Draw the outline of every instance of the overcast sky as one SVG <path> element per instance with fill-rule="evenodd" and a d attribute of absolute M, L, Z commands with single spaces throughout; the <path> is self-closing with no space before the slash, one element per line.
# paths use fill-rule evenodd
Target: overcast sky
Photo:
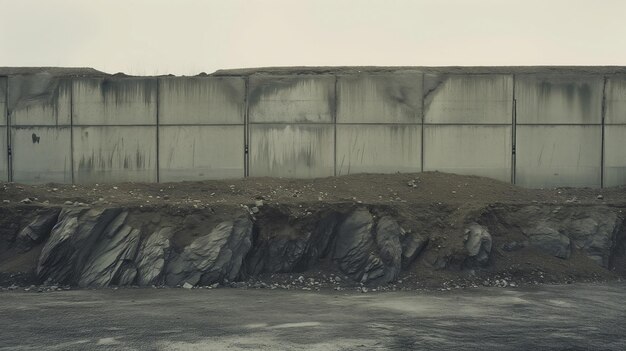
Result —
<path fill-rule="evenodd" d="M 378 1 L 358 0 L 38 0 L 0 0 L 0 66 L 90 66 L 110 73 L 121 72 L 143 75 L 162 74 L 193 75 L 203 71 L 209 73 L 221 68 L 308 65 L 387 65 L 626 65 L 626 0 L 475 0 L 382 0 Z"/>

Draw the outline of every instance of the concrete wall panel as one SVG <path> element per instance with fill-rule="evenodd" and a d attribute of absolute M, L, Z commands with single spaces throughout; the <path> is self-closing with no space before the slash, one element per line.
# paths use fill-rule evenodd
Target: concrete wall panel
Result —
<path fill-rule="evenodd" d="M 508 124 L 512 122 L 513 77 L 509 75 L 451 75 L 441 76 L 427 75 L 424 82 L 425 86 L 424 109 L 425 123 L 443 124 L 454 123 Z"/>
<path fill-rule="evenodd" d="M 73 125 L 156 125 L 157 95 L 157 80 L 153 78 L 108 78 L 102 79 L 91 78 L 75 80 L 73 86 Z"/>
<path fill-rule="evenodd" d="M 337 86 L 337 123 L 421 123 L 422 117 L 422 81 L 423 75 L 419 73 L 405 73 L 403 74 L 349 75 L 338 77 Z"/>
<path fill-rule="evenodd" d="M 160 126 L 159 151 L 160 181 L 171 181 L 240 178 L 244 178 L 244 126 Z"/>
<path fill-rule="evenodd" d="M 75 182 L 80 183 L 115 182 L 137 181 L 146 182 L 153 182 L 157 181 L 156 172 L 156 127 L 142 126 L 103 126 L 98 127 L 74 127 L 73 136 L 74 168 Z"/>
<path fill-rule="evenodd" d="M 385 173 L 408 172 L 419 172 L 421 168 L 421 126 L 413 125 L 337 125 L 337 148 L 336 165 L 337 175 L 341 175 L 357 173 Z"/>
<path fill-rule="evenodd" d="M 16 126 L 69 126 L 71 117 L 71 80 L 54 78 L 47 74 L 39 74 L 30 76 L 12 76 L 9 80 L 9 108 L 11 112 L 11 125 Z"/>
<path fill-rule="evenodd" d="M 330 176 L 334 174 L 334 125 L 250 125 L 250 163 L 249 176 L 267 176 L 301 178 L 309 178 Z"/>
<path fill-rule="evenodd" d="M 243 78 L 233 77 L 178 77 L 174 78 L 159 78 L 159 121 L 160 125 L 203 124 L 244 124 L 245 84 Z"/>
<path fill-rule="evenodd" d="M 13 167 L 13 181 L 23 183 L 72 183 L 72 178 L 70 134 L 70 127 L 52 126 L 48 127 L 18 127 L 12 128 Z"/>
<path fill-rule="evenodd" d="M 426 125 L 424 131 L 424 171 L 437 171 L 468 175 L 475 175 L 488 177 L 507 182 L 511 180 L 511 126 L 439 125 Z"/>
<path fill-rule="evenodd" d="M 607 79 L 606 86 L 606 97 L 605 124 L 626 124 L 626 76 L 612 76 Z"/>
<path fill-rule="evenodd" d="M 516 76 L 515 94 L 516 98 L 517 124 L 601 124 L 601 119 L 603 84 L 603 76 L 557 76 L 535 75 Z"/>
<path fill-rule="evenodd" d="M 8 105 L 7 102 L 7 89 L 8 79 L 5 77 L 0 77 L 0 126 L 6 126 L 7 122 L 7 118 L 6 114 Z"/>
<path fill-rule="evenodd" d="M 601 171 L 601 151 L 602 135 L 601 126 L 517 126 L 516 135 L 516 146 L 517 150 L 516 161 L 516 183 L 522 186 L 535 188 L 564 186 L 579 187 L 599 187 L 601 183 L 600 179 Z"/>
<path fill-rule="evenodd" d="M 609 126 L 605 126 L 605 158 L 604 181 L 604 187 L 622 186 L 626 185 L 626 125 L 611 125 Z"/>
<path fill-rule="evenodd" d="M 249 83 L 249 117 L 251 123 L 329 123 L 333 122 L 335 87 L 335 76 L 316 75 L 314 76 L 251 76 Z"/>
<path fill-rule="evenodd" d="M 7 143 L 7 127 L 4 126 L 0 126 L 0 181 L 8 181 L 8 164 Z"/>

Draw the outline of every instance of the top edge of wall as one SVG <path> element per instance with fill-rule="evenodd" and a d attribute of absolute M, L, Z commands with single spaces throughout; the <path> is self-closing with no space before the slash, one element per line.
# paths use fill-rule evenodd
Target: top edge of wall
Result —
<path fill-rule="evenodd" d="M 326 74 L 341 75 L 364 74 L 399 74 L 413 72 L 431 74 L 577 74 L 600 75 L 626 74 L 626 66 L 327 66 L 323 67 L 309 66 L 296 66 L 292 67 L 264 67 L 252 68 L 220 69 L 210 74 L 203 72 L 196 75 L 184 76 L 177 76 L 172 74 L 139 76 L 120 73 L 111 74 L 91 68 L 69 67 L 0 67 L 0 76 L 31 75 L 41 74 L 57 77 L 111 77 L 115 78 L 160 77 L 212 77 L 235 76 L 268 75 L 311 75 Z"/>

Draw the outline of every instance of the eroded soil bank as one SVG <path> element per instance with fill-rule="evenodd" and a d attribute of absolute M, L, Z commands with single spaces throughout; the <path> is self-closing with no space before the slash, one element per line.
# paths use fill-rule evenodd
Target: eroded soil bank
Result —
<path fill-rule="evenodd" d="M 3 286 L 30 285 L 91 287 L 121 286 L 252 287 L 317 290 L 326 288 L 372 290 L 389 290 L 430 287 L 452 288 L 482 285 L 512 286 L 541 283 L 621 279 L 626 273 L 625 189 L 566 189 L 528 190 L 484 178 L 435 173 L 394 175 L 364 175 L 307 180 L 261 179 L 153 184 L 90 185 L 86 186 L 57 185 L 33 186 L 3 183 L 0 213 L 0 282 Z"/>

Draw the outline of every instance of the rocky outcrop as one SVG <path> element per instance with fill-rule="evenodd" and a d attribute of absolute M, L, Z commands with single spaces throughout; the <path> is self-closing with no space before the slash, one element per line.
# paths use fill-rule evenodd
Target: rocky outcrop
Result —
<path fill-rule="evenodd" d="M 120 285 L 129 285 L 133 283 L 137 272 L 134 261 L 139 243 L 140 235 L 140 231 L 124 224 L 128 213 L 124 211 L 114 219 L 108 226 L 94 246 L 91 255 L 86 264 L 81 274 L 79 282 L 79 286 L 107 286 L 111 284 Z"/>
<path fill-rule="evenodd" d="M 527 237 L 528 245 L 547 254 L 564 259 L 568 259 L 573 249 L 581 250 L 586 256 L 608 269 L 611 253 L 617 244 L 617 236 L 620 231 L 622 220 L 613 209 L 606 207 L 581 207 L 573 206 L 569 207 L 553 206 L 525 206 L 518 209 L 507 209 L 500 216 L 505 227 L 519 227 L 523 234 Z"/>
<path fill-rule="evenodd" d="M 29 251 L 33 247 L 41 243 L 48 238 L 52 229 L 56 223 L 60 212 L 60 208 L 45 208 L 38 211 L 34 220 L 20 231 L 16 238 L 16 245 L 21 252 Z"/>
<path fill-rule="evenodd" d="M 171 286 L 187 284 L 195 285 L 199 284 L 206 285 L 224 281 L 232 281 L 238 276 L 244 259 L 252 246 L 252 221 L 247 217 L 241 217 L 233 221 L 227 221 L 219 224 L 210 233 L 195 240 L 180 254 L 168 263 L 166 269 L 166 284 Z"/>
<path fill-rule="evenodd" d="M 101 210 L 91 209 L 72 209 L 63 209 L 59 216 L 59 220 L 52 230 L 50 237 L 43 248 L 38 263 L 36 273 L 40 280 L 66 284 L 77 284 L 80 278 L 83 267 L 91 255 L 93 247 L 112 220 L 121 213 L 121 209 L 105 209 Z"/>
<path fill-rule="evenodd" d="M 335 247 L 333 258 L 343 272 L 359 282 L 384 284 L 396 279 L 401 267 L 401 261 L 402 249 L 400 243 L 400 228 L 393 219 L 386 217 L 381 218 L 375 227 L 374 219 L 368 210 L 362 208 L 354 211 L 340 225 L 337 230 Z"/>
<path fill-rule="evenodd" d="M 489 262 L 492 245 L 492 238 L 486 228 L 473 222 L 465 231 L 464 245 L 467 252 L 467 256 L 466 263 L 471 265 L 475 264 L 481 266 L 486 266 Z"/>
<path fill-rule="evenodd" d="M 545 253 L 563 259 L 568 259 L 571 254 L 571 243 L 569 238 L 545 223 L 540 223 L 535 226 L 525 229 L 524 234 L 528 236 L 530 246 L 536 248 Z"/>
<path fill-rule="evenodd" d="M 160 228 L 160 229 L 147 238 L 142 244 L 136 259 L 137 273 L 137 283 L 141 286 L 159 285 L 163 283 L 163 271 L 166 263 L 169 259 L 171 251 L 171 243 L 170 239 L 173 234 L 173 228 L 169 227 Z"/>
<path fill-rule="evenodd" d="M 405 234 L 402 238 L 402 268 L 406 269 L 412 264 L 428 243 L 428 237 L 420 235 L 417 233 L 411 232 Z"/>

